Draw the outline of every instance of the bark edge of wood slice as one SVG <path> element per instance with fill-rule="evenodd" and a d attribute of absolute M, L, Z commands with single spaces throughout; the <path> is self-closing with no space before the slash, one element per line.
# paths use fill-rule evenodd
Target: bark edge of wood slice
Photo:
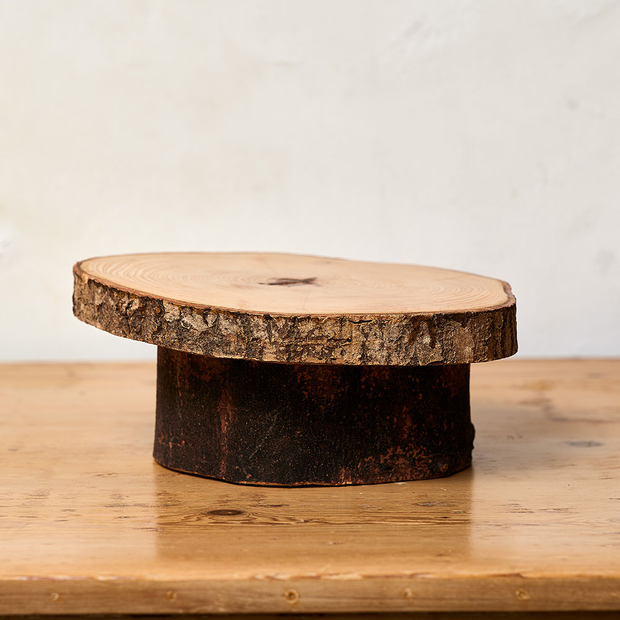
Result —
<path fill-rule="evenodd" d="M 74 265 L 73 312 L 78 319 L 115 335 L 189 353 L 218 357 L 296 364 L 397 365 L 463 364 L 506 358 L 517 351 L 516 326 L 516 301 L 507 282 L 463 272 L 411 265 L 366 262 L 292 254 L 203 252 L 116 255 L 85 260 Z"/>

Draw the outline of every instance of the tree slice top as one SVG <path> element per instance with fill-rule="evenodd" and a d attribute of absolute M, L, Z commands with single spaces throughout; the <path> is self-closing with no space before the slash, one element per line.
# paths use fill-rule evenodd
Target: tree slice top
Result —
<path fill-rule="evenodd" d="M 181 350 L 208 355 L 293 363 L 395 364 L 464 363 L 504 357 L 516 351 L 515 301 L 506 283 L 477 275 L 441 269 L 409 265 L 374 263 L 285 254 L 245 253 L 160 253 L 113 256 L 89 259 L 75 265 L 74 311 L 77 317 L 111 333 Z"/>
<path fill-rule="evenodd" d="M 399 313 L 430 313 L 480 310 L 505 304 L 511 299 L 503 282 L 485 277 L 442 269 L 409 265 L 364 262 L 285 254 L 231 253 L 171 253 L 116 256 L 90 259 L 82 262 L 79 267 L 87 276 L 109 285 L 149 296 L 199 307 L 212 307 L 249 313 L 292 315 L 341 315 Z"/>

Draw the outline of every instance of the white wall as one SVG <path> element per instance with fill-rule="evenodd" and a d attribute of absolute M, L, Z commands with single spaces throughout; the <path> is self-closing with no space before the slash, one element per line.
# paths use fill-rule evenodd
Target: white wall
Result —
<path fill-rule="evenodd" d="M 139 358 L 152 356 L 155 347 L 121 340 L 80 323 L 71 315 L 71 266 L 76 260 L 100 254 L 165 250 L 277 250 L 386 261 L 412 262 L 468 270 L 509 280 L 518 298 L 521 354 L 525 356 L 620 355 L 620 275 L 618 241 L 620 226 L 620 2 L 616 0 L 420 0 L 231 0 L 0 0 L 0 360 Z"/>

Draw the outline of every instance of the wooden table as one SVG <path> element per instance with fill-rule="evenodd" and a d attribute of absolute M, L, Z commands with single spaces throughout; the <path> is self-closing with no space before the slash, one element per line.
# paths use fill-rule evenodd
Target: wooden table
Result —
<path fill-rule="evenodd" d="M 516 361 L 486 363 L 472 368 L 472 418 L 477 429 L 473 468 L 443 479 L 369 486 L 289 488 L 250 487 L 175 473 L 152 462 L 155 368 L 153 364 L 53 364 L 0 366 L 0 614 L 110 614 L 350 612 L 620 610 L 620 361 Z"/>

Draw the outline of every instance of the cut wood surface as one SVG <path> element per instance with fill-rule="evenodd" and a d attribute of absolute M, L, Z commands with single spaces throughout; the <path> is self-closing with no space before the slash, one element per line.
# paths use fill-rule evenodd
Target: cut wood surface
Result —
<path fill-rule="evenodd" d="M 272 362 L 401 365 L 416 365 L 479 362 L 502 358 L 517 352 L 515 300 L 506 282 L 462 272 L 410 265 L 375 263 L 285 254 L 245 253 L 161 253 L 101 257 L 83 261 L 75 266 L 74 311 L 79 319 L 117 335 L 192 353 Z"/>
<path fill-rule="evenodd" d="M 0 366 L 0 607 L 2 614 L 130 613 L 134 614 L 449 611 L 552 611 L 620 609 L 620 361 L 506 361 L 472 367 L 472 417 L 477 429 L 473 468 L 443 479 L 358 487 L 273 488 L 240 486 L 176 473 L 154 464 L 151 456 L 154 421 L 155 364 L 31 365 Z"/>

